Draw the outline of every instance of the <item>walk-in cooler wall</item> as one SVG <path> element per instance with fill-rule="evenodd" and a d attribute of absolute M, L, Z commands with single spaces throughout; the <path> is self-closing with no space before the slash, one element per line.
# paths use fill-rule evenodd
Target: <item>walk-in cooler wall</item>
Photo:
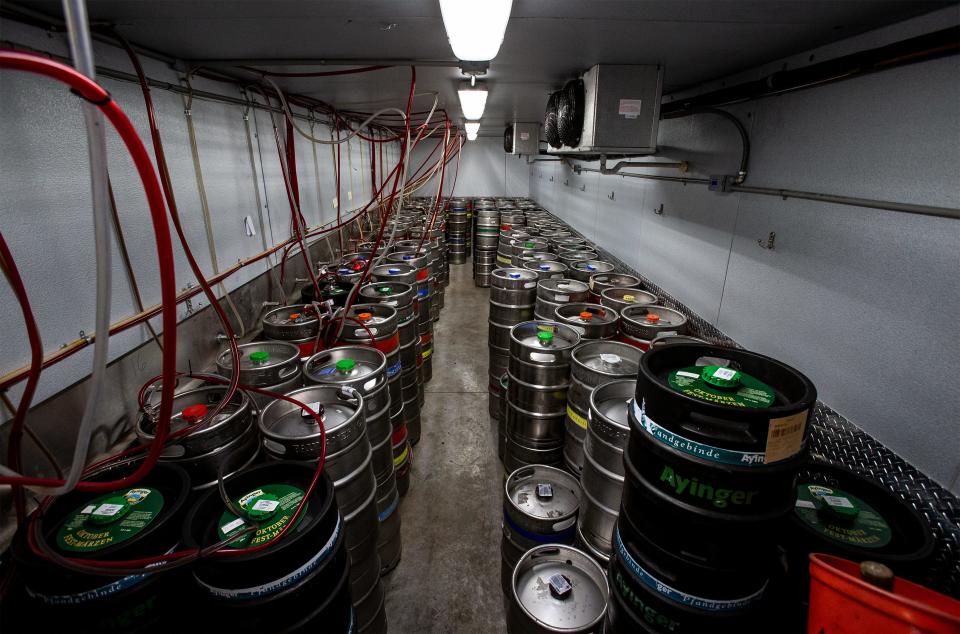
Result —
<path fill-rule="evenodd" d="M 960 345 L 955 322 L 960 310 L 960 228 L 955 220 L 874 209 L 742 193 L 715 194 L 704 185 L 575 172 L 567 163 L 539 161 L 530 166 L 530 196 L 748 349 L 778 358 L 802 370 L 816 382 L 822 400 L 952 491 L 960 493 L 960 455 L 956 450 L 957 400 L 950 387 L 955 386 Z M 953 56 L 815 88 L 728 107 L 747 126 L 752 144 L 747 184 L 954 208 L 960 207 L 960 89 L 960 59 Z M 740 139 L 730 123 L 709 114 L 660 122 L 658 158 L 690 161 L 690 177 L 736 173 L 740 151 Z M 958 20 L 954 8 L 794 56 L 725 80 L 726 85 L 933 31 Z M 632 172 L 678 176 L 677 170 L 627 170 Z M 684 96 L 720 87 L 719 82 L 672 97 Z M 772 249 L 763 248 L 771 231 L 776 233 Z"/>
<path fill-rule="evenodd" d="M 467 142 L 460 157 L 459 172 L 455 159 L 446 167 L 450 172 L 445 179 L 445 191 L 448 195 L 455 185 L 456 196 L 492 196 L 525 197 L 529 195 L 529 170 L 524 157 L 504 153 L 502 136 L 481 136 L 475 141 Z M 414 167 L 421 164 L 437 144 L 432 139 L 421 144 L 413 151 L 411 163 Z M 438 176 L 434 176 L 423 188 L 424 192 L 436 192 Z M 483 130 L 482 134 L 498 134 L 502 130 L 490 131 Z"/>
<path fill-rule="evenodd" d="M 47 353 L 94 330 L 95 270 L 89 168 L 80 99 L 58 84 L 28 73 L 0 70 L 0 117 L 5 123 L 0 140 L 0 168 L 6 188 L 0 202 L 0 217 L 8 218 L 4 231 L 14 257 L 21 267 Z M 268 111 L 253 109 L 247 114 L 255 162 L 251 166 L 244 123 L 245 107 L 197 98 L 191 107 L 220 271 L 289 237 L 291 216 Z M 152 90 L 176 198 L 189 244 L 206 276 L 213 274 L 187 129 L 184 101 L 180 95 L 156 86 Z M 110 174 L 130 256 L 147 308 L 159 302 L 159 276 L 148 210 L 139 180 L 117 135 L 108 127 L 107 136 Z M 34 416 L 39 432 L 54 424 L 64 433 L 52 434 L 54 451 L 70 451 L 85 397 L 82 386 L 54 404 L 41 402 L 89 376 L 93 349 L 87 348 L 43 371 L 34 403 L 46 413 Z M 315 148 L 299 135 L 295 135 L 301 206 L 309 228 L 336 218 L 336 191 L 329 146 Z M 157 372 L 160 357 L 151 350 L 127 358 L 115 369 L 98 414 L 103 423 L 97 428 L 114 440 L 125 431 L 116 424 L 130 422 L 138 385 Z M 370 144 L 356 140 L 342 147 L 340 206 L 350 210 L 371 197 Z M 180 327 L 181 367 L 207 367 L 219 347 L 216 320 L 209 313 Z M 0 376 L 18 368 L 31 356 L 19 308 L 8 284 L 0 287 L 0 317 L 11 329 L 3 338 L 4 354 L 0 364 Z M 99 79 L 126 113 L 152 152 L 142 92 L 137 84 L 104 77 Z M 11 21 L 2 21 L 4 40 L 69 57 L 65 34 L 52 34 Z M 121 258 L 114 244 L 112 284 L 113 322 L 137 313 Z M 140 326 L 109 338 L 110 359 L 119 359 L 150 340 L 148 329 Z M 255 281 L 280 260 L 272 256 L 238 271 L 224 282 L 230 293 Z M 121 49 L 97 42 L 94 48 L 97 65 L 133 74 L 129 59 Z M 180 75 L 164 63 L 141 56 L 148 78 L 180 85 Z M 234 85 L 194 78 L 193 88 L 235 98 L 246 98 Z M 178 245 L 174 250 L 177 279 L 182 286 L 197 284 Z M 202 294 L 177 308 L 181 321 L 208 305 Z M 290 259 L 286 289 L 291 290 L 294 277 L 304 275 L 298 255 Z M 396 163 L 397 144 L 383 144 L 390 168 Z M 322 138 L 329 136 L 327 127 L 317 124 L 313 134 Z M 9 396 L 17 403 L 23 383 L 10 389 Z M 95 451 L 110 446 L 98 433 Z M 261 204 L 266 237 L 261 232 L 257 193 Z M 245 315 L 246 327 L 253 328 L 256 315 Z M 236 301 L 243 311 L 254 302 Z M 248 234 L 247 216 L 256 235 Z M 265 286 L 255 300 L 268 296 Z M 9 414 L 0 410 L 0 422 Z M 159 331 L 160 319 L 151 320 Z M 65 311 L 76 318 L 63 319 Z"/>

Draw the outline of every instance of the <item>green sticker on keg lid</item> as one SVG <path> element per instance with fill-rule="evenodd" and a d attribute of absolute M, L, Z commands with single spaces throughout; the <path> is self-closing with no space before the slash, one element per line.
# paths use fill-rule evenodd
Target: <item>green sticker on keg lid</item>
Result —
<path fill-rule="evenodd" d="M 231 548 L 239 548 L 257 546 L 273 540 L 288 523 L 304 495 L 304 491 L 296 487 L 282 484 L 270 484 L 251 491 L 234 501 L 237 506 L 241 508 L 249 519 L 262 524 L 255 532 L 244 534 L 228 544 Z M 247 524 L 246 520 L 227 510 L 221 515 L 218 525 L 218 540 L 230 537 L 242 531 Z M 306 506 L 296 522 L 302 521 L 306 511 Z"/>
<path fill-rule="evenodd" d="M 892 531 L 889 525 L 879 512 L 859 498 L 843 490 L 814 484 L 800 484 L 797 488 L 798 497 L 795 506 L 795 512 L 802 521 L 816 532 L 832 541 L 870 549 L 885 547 L 892 539 Z"/>
<path fill-rule="evenodd" d="M 356 366 L 356 362 L 352 359 L 341 359 L 336 362 L 336 369 L 340 372 L 347 373 L 353 370 Z"/>
<path fill-rule="evenodd" d="M 130 489 L 122 493 L 110 493 L 99 497 L 69 514 L 57 533 L 56 542 L 59 549 L 71 552 L 96 552 L 129 539 L 140 533 L 156 519 L 163 507 L 164 502 L 162 494 L 156 489 L 141 487 Z"/>
<path fill-rule="evenodd" d="M 269 357 L 269 353 L 266 351 L 255 351 L 250 353 L 249 357 L 252 362 L 258 363 L 262 363 L 268 361 Z"/>
<path fill-rule="evenodd" d="M 774 390 L 769 386 L 747 374 L 721 366 L 708 366 L 704 367 L 692 366 L 671 372 L 668 376 L 668 382 L 671 388 L 683 394 L 706 402 L 733 407 L 756 408 L 764 408 L 772 406 L 776 397 Z"/>

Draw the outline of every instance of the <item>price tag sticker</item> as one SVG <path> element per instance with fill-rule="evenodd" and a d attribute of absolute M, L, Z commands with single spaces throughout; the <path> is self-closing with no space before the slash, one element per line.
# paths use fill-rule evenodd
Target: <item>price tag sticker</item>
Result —
<path fill-rule="evenodd" d="M 321 404 L 318 402 L 313 402 L 315 403 L 305 404 L 307 409 L 301 409 L 301 416 L 305 418 L 312 418 L 313 414 L 320 412 Z"/>
<path fill-rule="evenodd" d="M 279 505 L 279 500 L 261 499 L 255 502 L 252 506 L 253 510 L 270 513 L 274 511 Z"/>
<path fill-rule="evenodd" d="M 234 530 L 245 524 L 243 519 L 238 518 L 221 526 L 221 530 L 224 534 L 228 534 Z"/>
<path fill-rule="evenodd" d="M 96 516 L 107 517 L 111 517 L 115 515 L 123 509 L 123 505 L 105 503 L 96 508 L 92 513 Z"/>
<path fill-rule="evenodd" d="M 720 367 L 715 370 L 713 374 L 714 377 L 724 380 L 730 380 L 736 375 L 737 371 L 729 368 Z"/>
<path fill-rule="evenodd" d="M 853 508 L 854 506 L 852 502 L 848 498 L 828 495 L 824 495 L 819 498 L 832 507 L 843 508 Z"/>

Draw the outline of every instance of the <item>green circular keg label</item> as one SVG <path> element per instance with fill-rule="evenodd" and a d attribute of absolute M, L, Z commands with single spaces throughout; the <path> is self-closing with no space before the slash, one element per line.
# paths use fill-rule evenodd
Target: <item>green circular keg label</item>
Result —
<path fill-rule="evenodd" d="M 57 534 L 56 543 L 61 550 L 73 552 L 96 552 L 123 542 L 137 535 L 153 522 L 163 508 L 164 500 L 160 490 L 138 487 L 120 493 L 114 492 L 99 497 L 70 514 L 61 526 Z"/>
<path fill-rule="evenodd" d="M 797 487 L 798 498 L 795 504 L 795 512 L 801 520 L 819 534 L 832 541 L 870 549 L 883 547 L 889 544 L 892 538 L 891 528 L 878 511 L 862 500 L 840 489 L 811 484 L 802 484 Z"/>
<path fill-rule="evenodd" d="M 245 513 L 246 518 L 240 517 L 228 510 L 222 514 L 218 524 L 218 534 L 220 539 L 227 538 L 239 532 L 247 525 L 247 518 L 263 525 L 253 533 L 247 533 L 231 542 L 229 546 L 236 548 L 254 547 L 273 540 L 289 522 L 304 495 L 304 491 L 296 487 L 282 484 L 269 484 L 249 492 L 234 501 Z M 298 524 L 304 516 L 307 506 L 297 520 Z"/>
<path fill-rule="evenodd" d="M 732 369 L 719 366 L 710 366 L 706 369 L 712 373 L 709 377 L 714 384 L 708 383 L 703 377 L 705 367 L 691 366 L 671 372 L 668 377 L 670 387 L 683 394 L 710 403 L 734 407 L 755 408 L 769 408 L 775 401 L 775 392 L 771 387 L 749 375 Z M 734 383 L 731 388 L 725 388 L 716 384 Z M 719 374 L 715 378 L 712 374 Z"/>

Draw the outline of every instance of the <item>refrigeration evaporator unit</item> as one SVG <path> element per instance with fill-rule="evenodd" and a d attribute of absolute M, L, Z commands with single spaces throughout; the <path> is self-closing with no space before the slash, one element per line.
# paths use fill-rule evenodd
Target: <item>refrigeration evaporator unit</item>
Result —
<path fill-rule="evenodd" d="M 515 122 L 507 126 L 504 135 L 504 149 L 507 153 L 523 155 L 535 155 L 539 153 L 539 123 L 527 123 Z"/>
<path fill-rule="evenodd" d="M 651 154 L 655 152 L 662 90 L 663 67 L 659 65 L 620 65 L 600 64 L 592 67 L 580 77 L 572 80 L 549 96 L 543 124 L 549 154 Z"/>

